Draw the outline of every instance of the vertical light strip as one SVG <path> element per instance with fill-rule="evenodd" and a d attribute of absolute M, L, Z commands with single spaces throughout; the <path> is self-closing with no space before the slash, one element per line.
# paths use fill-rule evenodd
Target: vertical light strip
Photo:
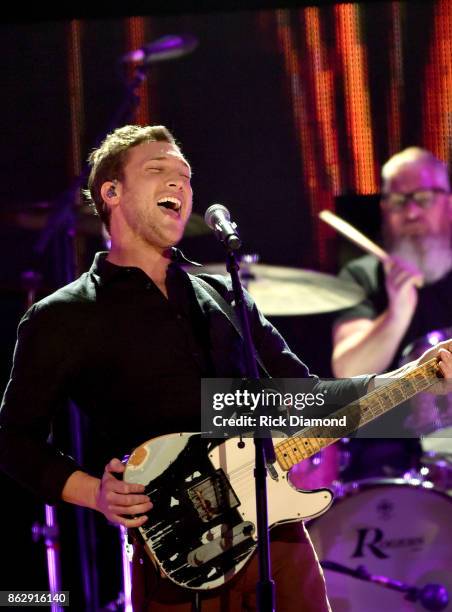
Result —
<path fill-rule="evenodd" d="M 313 7 L 305 9 L 305 31 L 315 97 L 316 122 L 320 128 L 317 135 L 320 139 L 320 145 L 319 149 L 323 155 L 323 167 L 326 172 L 329 184 L 327 186 L 336 196 L 341 192 L 340 179 L 339 157 L 335 125 L 335 115 L 333 77 L 333 71 L 328 65 L 325 49 L 321 40 L 320 8 Z"/>
<path fill-rule="evenodd" d="M 309 135 L 303 127 L 307 123 L 306 110 L 306 106 L 304 92 L 301 86 L 300 72 L 300 68 L 297 51 L 294 49 L 294 45 L 289 18 L 289 11 L 285 10 L 276 10 L 278 36 L 279 42 L 283 52 L 285 68 L 292 95 L 292 101 L 294 117 L 296 128 L 296 134 L 300 141 L 303 162 L 302 171 L 307 188 L 313 188 L 316 184 L 316 176 L 314 162 L 311 145 L 309 141 Z"/>
<path fill-rule="evenodd" d="M 403 99 L 404 84 L 403 79 L 403 53 L 401 21 L 401 9 L 399 1 L 391 3 L 392 40 L 388 50 L 389 54 L 390 70 L 389 99 L 387 119 L 388 142 L 390 154 L 394 154 L 400 150 L 402 145 L 401 140 L 401 103 Z"/>
<path fill-rule="evenodd" d="M 348 186 L 361 194 L 375 193 L 377 189 L 375 171 L 369 92 L 367 77 L 367 62 L 366 51 L 360 40 L 359 5 L 349 4 L 334 5 L 334 11 L 336 22 L 336 31 L 339 47 L 338 51 L 341 58 L 344 76 L 345 94 L 345 105 L 346 124 L 350 147 L 353 153 L 354 175 L 354 185 Z"/>
<path fill-rule="evenodd" d="M 79 20 L 72 20 L 69 24 L 68 49 L 68 76 L 69 98 L 71 130 L 71 149 L 68 157 L 71 161 L 69 170 L 71 178 L 80 176 L 84 163 L 82 156 L 82 136 L 84 132 L 84 104 L 81 43 L 83 31 L 82 24 Z M 74 247 L 75 273 L 77 277 L 84 267 L 85 241 L 76 231 L 74 238 Z M 81 203 L 81 191 L 75 195 L 74 206 L 78 209 Z"/>
<path fill-rule="evenodd" d="M 291 99 L 294 117 L 295 131 L 300 143 L 301 171 L 304 191 L 307 195 L 313 233 L 312 242 L 317 250 L 314 258 L 321 268 L 330 267 L 327 239 L 334 232 L 318 219 L 319 210 L 333 208 L 333 195 L 340 192 L 340 164 L 335 123 L 334 85 L 333 72 L 328 65 L 328 58 L 321 39 L 320 13 L 318 8 L 309 8 L 305 10 L 304 28 L 300 35 L 306 42 L 306 57 L 300 58 L 301 51 L 296 48 L 288 11 L 276 10 L 278 39 L 284 56 L 285 69 L 291 92 Z"/>
<path fill-rule="evenodd" d="M 434 6 L 434 25 L 431 37 L 431 44 L 428 63 L 425 70 L 424 102 L 423 145 L 430 150 L 441 159 L 447 162 L 452 144 L 452 3 L 448 0 L 439 0 Z"/>
<path fill-rule="evenodd" d="M 71 165 L 70 169 L 71 174 L 76 176 L 80 174 L 82 169 L 81 141 L 84 128 L 83 101 L 83 81 L 81 51 L 82 23 L 78 20 L 72 20 L 69 25 L 68 50 L 68 77 L 71 130 Z"/>
<path fill-rule="evenodd" d="M 313 132 L 310 126 L 306 95 L 301 83 L 299 56 L 294 44 L 290 22 L 290 15 L 288 10 L 276 10 L 278 40 L 283 52 L 286 75 L 290 85 L 295 127 L 295 131 L 300 143 L 302 165 L 301 170 L 305 192 L 308 196 L 309 207 L 311 214 L 318 201 L 316 196 L 318 192 L 319 186 L 317 171 L 315 164 Z M 324 242 L 318 240 L 319 224 L 318 218 L 313 216 L 312 220 L 314 233 L 313 242 L 318 248 L 318 258 L 322 264 L 326 256 L 324 248 Z"/>
<path fill-rule="evenodd" d="M 142 17 L 130 17 L 125 19 L 126 33 L 126 39 L 127 51 L 132 51 L 140 48 L 146 44 L 145 31 L 145 19 Z M 149 104 L 149 100 L 147 80 L 144 80 L 138 88 L 136 92 L 139 97 L 139 103 L 135 111 L 134 122 L 140 125 L 147 125 L 150 123 Z M 132 79 L 134 70 L 132 65 L 129 69 L 129 78 Z"/>

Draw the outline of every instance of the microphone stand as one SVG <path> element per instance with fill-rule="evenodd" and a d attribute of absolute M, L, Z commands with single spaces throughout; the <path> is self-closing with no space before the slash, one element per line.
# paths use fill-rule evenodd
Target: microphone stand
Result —
<path fill-rule="evenodd" d="M 56 236 L 55 247 L 59 252 L 56 258 L 60 265 L 58 272 L 59 281 L 63 286 L 74 280 L 76 273 L 74 250 L 74 237 L 76 233 L 76 222 L 74 205 L 79 196 L 80 190 L 86 183 L 90 169 L 86 161 L 80 175 L 74 178 L 71 184 L 54 202 L 52 211 L 35 245 L 35 251 L 41 255 L 48 246 L 51 239 Z M 94 519 L 92 511 L 76 506 L 75 512 L 77 527 L 80 561 L 86 612 L 96 612 L 99 608 L 99 591 L 98 586 Z M 140 99 L 136 91 L 146 77 L 147 64 L 142 64 L 136 67 L 136 74 L 126 89 L 124 97 L 105 132 L 96 139 L 95 146 L 99 145 L 105 136 L 119 126 L 129 122 Z M 86 432 L 85 426 L 77 407 L 70 401 L 69 406 L 69 423 L 71 434 L 71 443 L 74 455 L 77 461 L 82 465 L 84 455 L 83 442 Z M 124 577 L 123 586 L 126 600 L 130 599 L 130 585 Z M 54 575 L 54 569 L 49 562 L 48 566 L 49 578 Z M 52 513 L 52 525 L 57 531 L 56 517 Z"/>
<path fill-rule="evenodd" d="M 269 539 L 266 480 L 267 474 L 267 463 L 274 462 L 275 458 L 272 439 L 269 431 L 268 437 L 254 437 L 255 451 L 255 468 L 254 472 L 255 480 L 258 540 L 257 546 L 259 569 L 259 580 L 257 584 L 257 607 L 260 612 L 273 612 L 275 608 L 275 584 L 271 577 L 270 543 Z M 231 277 L 236 309 L 240 323 L 244 344 L 246 374 L 249 379 L 259 380 L 259 374 L 255 354 L 255 350 L 250 330 L 248 314 L 243 291 L 238 272 L 240 268 L 233 248 L 225 245 L 227 252 L 226 266 Z"/>

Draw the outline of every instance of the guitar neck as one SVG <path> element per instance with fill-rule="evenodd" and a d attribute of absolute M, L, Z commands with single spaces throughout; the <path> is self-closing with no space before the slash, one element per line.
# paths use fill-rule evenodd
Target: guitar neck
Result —
<path fill-rule="evenodd" d="M 421 365 L 411 369 L 404 375 L 391 380 L 388 384 L 379 387 L 357 400 L 331 414 L 328 418 L 340 418 L 345 416 L 347 424 L 340 437 L 346 437 L 361 427 L 389 411 L 396 406 L 428 388 L 436 382 L 438 369 L 436 357 Z M 275 452 L 276 458 L 281 468 L 287 471 L 297 463 L 310 457 L 338 440 L 337 433 L 338 427 L 316 426 L 306 428 L 300 433 L 284 440 L 275 445 Z"/>

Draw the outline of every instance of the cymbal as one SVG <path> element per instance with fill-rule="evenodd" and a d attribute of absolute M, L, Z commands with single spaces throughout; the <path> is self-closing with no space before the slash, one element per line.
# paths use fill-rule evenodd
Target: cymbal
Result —
<path fill-rule="evenodd" d="M 252 296 L 260 310 L 267 316 L 283 316 L 317 314 L 331 312 L 348 308 L 362 301 L 365 295 L 363 289 L 354 283 L 344 281 L 332 275 L 309 270 L 252 263 L 242 263 L 240 270 L 241 281 Z M 219 263 L 205 265 L 201 267 L 185 266 L 186 271 L 196 275 L 202 273 L 227 275 L 225 264 Z"/>
<path fill-rule="evenodd" d="M 12 227 L 29 230 L 41 230 L 45 227 L 53 207 L 51 202 L 43 201 L 30 204 L 2 207 L 0 209 L 0 223 Z M 88 205 L 84 204 L 76 207 L 76 231 L 85 234 L 101 235 L 101 224 L 100 219 L 96 216 Z"/>
<path fill-rule="evenodd" d="M 33 203 L 29 205 L 23 205 L 5 208 L 0 207 L 0 223 L 13 227 L 30 230 L 42 230 L 46 226 L 49 216 L 53 209 L 52 202 L 43 201 Z M 84 235 L 102 236 L 102 222 L 95 212 L 92 206 L 87 203 L 76 205 L 75 224 L 76 233 Z M 206 225 L 202 216 L 194 213 L 192 213 L 185 228 L 184 237 L 194 237 L 209 233 L 210 229 Z"/>

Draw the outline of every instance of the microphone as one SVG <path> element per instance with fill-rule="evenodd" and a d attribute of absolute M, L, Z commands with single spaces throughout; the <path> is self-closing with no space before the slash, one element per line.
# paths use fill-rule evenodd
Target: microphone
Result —
<path fill-rule="evenodd" d="M 198 46 L 198 39 L 192 35 L 185 34 L 183 35 L 170 35 L 164 36 L 136 50 L 130 52 L 122 56 L 122 61 L 126 63 L 129 62 L 139 62 L 143 61 L 145 65 L 150 63 L 178 58 L 191 52 Z"/>
<path fill-rule="evenodd" d="M 230 214 L 227 208 L 220 204 L 212 204 L 206 211 L 204 217 L 205 223 L 212 229 L 219 240 L 224 243 L 227 248 L 233 250 L 239 249 L 241 245 L 241 241 L 238 234 L 236 224 L 230 221 Z"/>

